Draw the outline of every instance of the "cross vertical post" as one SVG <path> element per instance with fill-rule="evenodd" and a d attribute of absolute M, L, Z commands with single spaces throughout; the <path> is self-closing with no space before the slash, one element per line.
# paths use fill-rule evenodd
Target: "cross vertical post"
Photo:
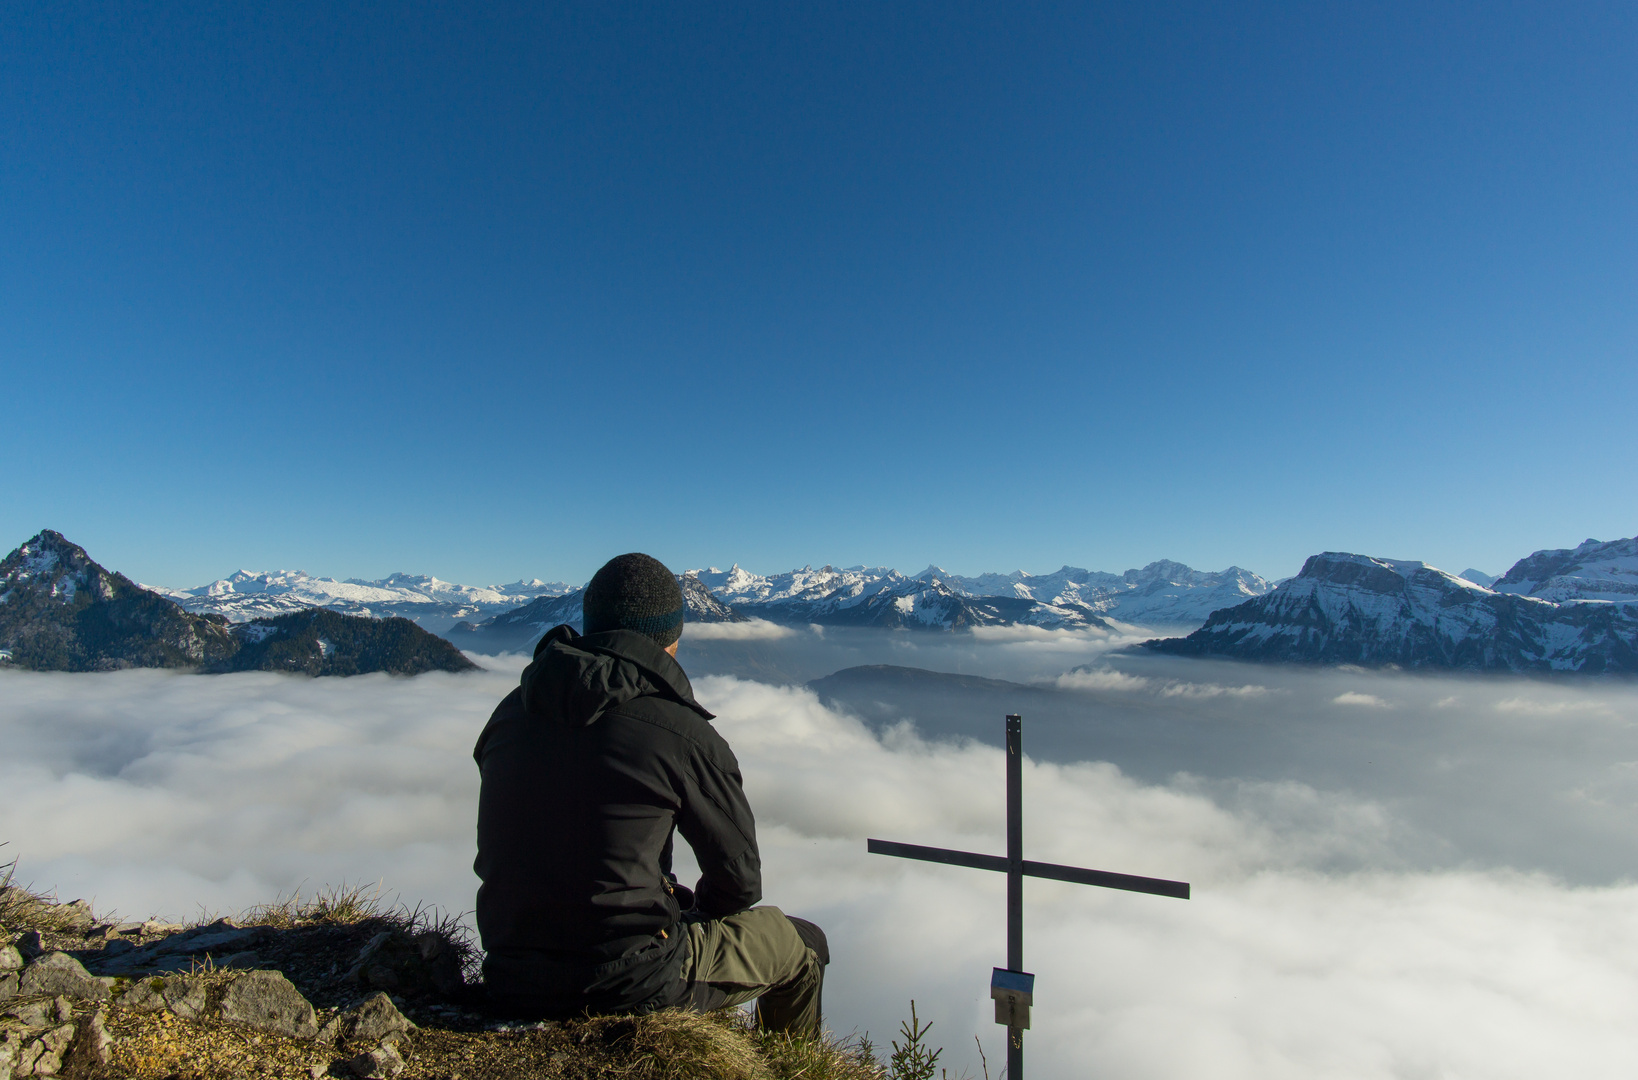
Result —
<path fill-rule="evenodd" d="M 1034 975 L 1023 970 L 1022 925 L 1022 878 L 1026 876 L 1182 899 L 1190 898 L 1189 883 L 1026 860 L 1022 852 L 1022 778 L 1021 715 L 1009 714 L 1005 718 L 1006 816 L 1006 857 L 869 838 L 866 843 L 869 853 L 1005 873 L 1007 877 L 1007 969 L 992 968 L 991 997 L 995 1002 L 995 1021 L 1008 1027 L 1006 1080 L 1022 1080 L 1022 1040 L 1033 1002 Z"/>
<path fill-rule="evenodd" d="M 1021 715 L 1009 714 L 1005 717 L 1006 787 L 1007 901 L 1007 963 L 1009 971 L 1020 972 L 1024 971 L 1023 950 L 1023 917 L 1022 790 Z M 1007 1080 L 1021 1080 L 1023 1027 L 1009 1025 L 1007 1045 Z"/>

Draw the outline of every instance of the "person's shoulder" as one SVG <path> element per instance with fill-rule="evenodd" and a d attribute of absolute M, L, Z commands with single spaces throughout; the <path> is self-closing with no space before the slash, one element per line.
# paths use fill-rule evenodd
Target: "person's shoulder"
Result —
<path fill-rule="evenodd" d="M 737 769 L 737 762 L 727 742 L 700 713 L 686 705 L 663 695 L 644 695 L 610 709 L 604 720 L 617 717 L 648 726 L 666 735 L 692 745 L 721 767 Z"/>
<path fill-rule="evenodd" d="M 523 690 L 520 686 L 515 688 L 500 701 L 492 712 L 491 719 L 504 718 L 510 718 L 516 715 L 520 715 L 526 711 L 523 695 Z"/>
<path fill-rule="evenodd" d="M 515 689 L 499 702 L 480 733 L 474 749 L 474 757 L 481 766 L 487 745 L 497 732 L 504 730 L 511 731 L 516 729 L 514 725 L 526 715 L 521 687 Z"/>

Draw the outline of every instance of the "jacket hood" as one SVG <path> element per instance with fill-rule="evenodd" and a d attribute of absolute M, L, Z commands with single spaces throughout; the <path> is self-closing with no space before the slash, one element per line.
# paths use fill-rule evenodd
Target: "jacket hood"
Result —
<path fill-rule="evenodd" d="M 688 678 L 674 658 L 647 636 L 628 630 L 616 630 L 583 636 L 567 625 L 559 625 L 547 633 L 536 646 L 533 660 L 520 676 L 524 707 L 529 713 L 550 716 L 570 726 L 594 724 L 606 711 L 640 697 L 658 695 L 682 704 L 708 720 L 715 718 L 695 700 Z"/>

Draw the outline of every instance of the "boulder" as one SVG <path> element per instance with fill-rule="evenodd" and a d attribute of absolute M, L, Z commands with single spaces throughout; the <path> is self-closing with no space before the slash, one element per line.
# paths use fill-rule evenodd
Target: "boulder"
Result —
<path fill-rule="evenodd" d="M 54 1076 L 61 1070 L 64 1058 L 75 1036 L 75 1025 L 63 1024 L 46 1032 L 26 1047 L 13 1073 L 18 1076 L 32 1076 L 41 1077 Z"/>
<path fill-rule="evenodd" d="M 389 1043 L 384 1043 L 375 1049 L 358 1055 L 349 1061 L 350 1070 L 361 1080 L 388 1080 L 401 1074 L 406 1066 L 395 1046 Z"/>
<path fill-rule="evenodd" d="M 7 1010 L 7 1015 L 15 1017 L 24 1027 L 42 1029 L 51 1025 L 54 1021 L 56 1014 L 54 1003 L 50 1001 L 33 1001 Z"/>
<path fill-rule="evenodd" d="M 14 972 L 8 972 L 0 975 L 0 1003 L 16 996 L 20 976 Z"/>
<path fill-rule="evenodd" d="M 134 981 L 119 999 L 119 1003 L 122 1007 L 138 1012 L 156 1012 L 166 1008 L 163 992 L 167 980 L 156 978 Z"/>
<path fill-rule="evenodd" d="M 348 1039 L 378 1041 L 388 1036 L 416 1030 L 416 1025 L 401 1013 L 386 993 L 378 992 L 346 1014 L 342 1029 Z"/>
<path fill-rule="evenodd" d="M 34 1075 L 36 1065 L 45 1052 L 45 1047 L 38 1038 L 18 1047 L 16 1055 L 17 1059 L 14 1068 L 14 1076 L 29 1076 Z"/>
<path fill-rule="evenodd" d="M 200 977 L 178 976 L 146 978 L 132 983 L 119 1000 L 121 1007 L 140 1012 L 155 1012 L 167 1009 L 180 1018 L 192 1020 L 201 1017 L 206 1011 L 208 994 L 205 982 Z"/>
<path fill-rule="evenodd" d="M 109 988 L 99 979 L 91 975 L 76 959 L 63 952 L 52 952 L 34 961 L 22 972 L 18 992 L 25 995 L 46 993 L 90 1000 L 105 1000 L 110 994 Z"/>
<path fill-rule="evenodd" d="M 247 946 L 263 940 L 272 932 L 266 927 L 240 927 L 225 918 L 212 923 L 171 935 L 149 947 L 150 955 L 193 955 L 207 952 L 222 955 L 244 951 Z"/>
<path fill-rule="evenodd" d="M 207 987 L 202 979 L 185 976 L 173 976 L 164 980 L 164 986 L 161 992 L 166 1007 L 175 1015 L 183 1019 L 197 1019 L 205 1013 L 207 1002 Z"/>
<path fill-rule="evenodd" d="M 18 949 L 11 945 L 0 946 L 0 973 L 20 971 L 24 966 L 24 960 Z"/>
<path fill-rule="evenodd" d="M 219 1015 L 225 1020 L 298 1038 L 312 1038 L 319 1032 L 314 1008 L 279 971 L 253 971 L 234 980 L 223 997 Z"/>
<path fill-rule="evenodd" d="M 361 950 L 346 978 L 362 985 L 400 995 L 449 997 L 459 994 L 464 987 L 460 958 L 442 935 L 428 931 L 413 936 L 395 931 L 383 931 L 372 938 Z"/>

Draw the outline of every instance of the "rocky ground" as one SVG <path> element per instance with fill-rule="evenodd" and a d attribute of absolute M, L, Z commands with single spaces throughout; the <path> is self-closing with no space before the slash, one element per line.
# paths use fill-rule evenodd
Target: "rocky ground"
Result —
<path fill-rule="evenodd" d="M 708 1016 L 672 1011 L 645 1017 L 599 1017 L 531 1024 L 512 1023 L 485 1014 L 481 988 L 473 983 L 475 953 L 457 925 L 431 921 L 416 911 L 383 909 L 355 892 L 337 893 L 192 925 L 100 919 L 84 902 L 61 903 L 0 883 L 0 1080 L 28 1077 L 186 1079 L 255 1077 L 435 1080 L 523 1077 L 618 1077 L 636 1079 L 693 1077 L 883 1080 L 896 1073 L 878 1064 L 868 1043 L 795 1040 L 753 1032 L 737 1010 Z"/>

